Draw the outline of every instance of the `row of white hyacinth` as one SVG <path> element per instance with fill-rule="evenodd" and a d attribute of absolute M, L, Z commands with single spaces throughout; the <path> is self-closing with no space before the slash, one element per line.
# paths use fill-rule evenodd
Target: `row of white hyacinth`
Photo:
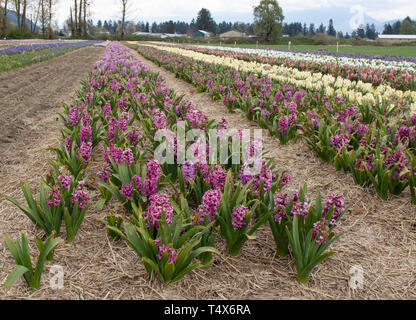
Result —
<path fill-rule="evenodd" d="M 222 65 L 246 72 L 255 73 L 261 72 L 264 75 L 283 83 L 288 83 L 307 90 L 316 90 L 320 91 L 324 90 L 326 95 L 330 97 L 335 96 L 341 96 L 353 103 L 360 104 L 366 104 L 374 106 L 380 103 L 385 103 L 389 104 L 396 103 L 402 105 L 407 101 L 406 105 L 416 102 L 416 92 L 410 90 L 403 92 L 404 91 L 394 89 L 386 85 L 382 85 L 375 87 L 370 83 L 365 83 L 361 81 L 352 81 L 339 77 L 335 78 L 330 75 L 324 75 L 321 73 L 315 73 L 300 71 L 295 68 L 290 68 L 274 65 L 263 64 L 220 56 L 206 54 L 184 49 L 182 48 L 156 44 L 147 44 L 147 45 L 195 59 L 196 60 Z"/>
<path fill-rule="evenodd" d="M 254 54 L 265 57 L 276 58 L 283 58 L 321 63 L 336 63 L 340 65 L 350 65 L 358 67 L 385 69 L 405 69 L 410 72 L 416 72 L 416 63 L 405 61 L 387 61 L 376 59 L 364 59 L 366 58 L 359 59 L 344 57 L 340 57 L 319 55 L 312 53 L 308 53 L 287 51 L 283 51 L 268 49 L 244 48 L 234 47 L 220 47 L 199 45 L 194 47 L 205 49 L 219 49 L 232 52 Z"/>
<path fill-rule="evenodd" d="M 319 63 L 334 63 L 345 66 L 349 65 L 359 67 L 382 69 L 404 69 L 410 72 L 416 72 L 416 64 L 408 61 L 387 61 L 378 59 L 354 58 L 330 56 L 315 54 L 312 52 L 308 53 L 289 51 L 283 51 L 271 49 L 255 48 L 246 48 L 236 47 L 201 45 L 187 45 L 187 46 L 201 49 L 214 50 L 218 49 L 231 52 L 253 54 L 264 57 L 275 58 L 280 58 L 314 62 Z M 166 45 L 166 42 L 152 42 L 161 45 Z M 178 45 L 175 43 L 171 43 L 171 45 Z"/>

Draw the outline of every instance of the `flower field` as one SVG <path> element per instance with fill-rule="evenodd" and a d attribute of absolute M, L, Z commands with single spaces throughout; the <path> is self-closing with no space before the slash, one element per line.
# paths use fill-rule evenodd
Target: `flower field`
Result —
<path fill-rule="evenodd" d="M 47 265 L 62 265 L 69 270 L 70 293 L 86 289 L 94 297 L 138 297 L 137 290 L 145 297 L 188 297 L 229 298 L 242 297 L 277 298 L 276 289 L 285 288 L 294 292 L 281 295 L 302 298 L 314 293 L 323 298 L 398 296 L 394 289 L 401 280 L 404 289 L 411 279 L 387 277 L 379 284 L 377 268 L 367 271 L 375 289 L 361 295 L 349 281 L 348 267 L 357 259 L 367 266 L 385 254 L 375 254 L 372 233 L 361 230 L 373 218 L 374 226 L 384 226 L 365 207 L 367 199 L 384 213 L 400 203 L 406 212 L 414 212 L 416 180 L 416 96 L 413 77 L 406 80 L 406 72 L 413 75 L 409 61 L 396 61 L 391 64 L 367 61 L 350 65 L 355 58 L 345 58 L 341 64 L 328 57 L 315 59 L 304 53 L 269 54 L 264 51 L 171 46 L 157 43 L 111 42 L 80 86 L 72 102 L 63 104 L 57 117 L 56 142 L 50 146 L 38 183 L 23 180 L 18 191 L 6 195 L 6 213 L 23 217 L 27 230 L 16 235 L 21 225 L 1 229 L 5 240 L 2 249 L 6 256 L 4 285 L 13 296 L 44 295 L 47 291 Z M 276 155 L 286 149 L 285 159 L 300 157 L 299 144 L 308 146 L 303 159 L 316 155 L 322 160 L 303 163 L 301 170 Z M 372 80 L 346 76 L 348 67 L 362 78 L 362 68 L 371 73 Z M 392 242 L 379 250 L 388 250 L 399 238 L 394 229 L 389 231 Z M 356 253 L 361 242 L 365 244 L 370 260 Z M 214 106 L 211 110 L 193 95 L 203 95 Z M 415 222 L 409 215 L 402 223 L 400 233 Z M 267 137 L 251 137 L 259 128 L 268 133 Z M 302 173 L 311 166 L 319 172 L 312 176 Z M 396 258 L 404 259 L 408 253 L 400 247 Z M 351 180 L 343 188 L 333 187 L 343 179 Z M 415 239 L 410 233 L 405 239 L 411 247 Z M 332 182 L 324 183 L 325 174 Z M 374 74 L 384 79 L 376 82 Z M 384 242 L 387 233 L 378 239 Z M 169 71 L 179 79 L 170 78 Z M 77 255 L 86 259 L 82 264 Z M 336 63 L 338 71 L 330 69 Z"/>
<path fill-rule="evenodd" d="M 73 50 L 100 43 L 102 41 L 56 41 L 52 40 L 50 41 L 25 41 L 19 42 L 13 41 L 0 41 L 0 72 L 12 70 L 42 61 L 48 60 L 52 58 L 66 53 Z M 6 44 L 1 43 L 6 42 Z"/>
<path fill-rule="evenodd" d="M 322 80 L 313 76 L 299 81 L 292 77 L 297 71 L 286 71 L 255 62 L 248 62 L 232 58 L 206 54 L 180 48 L 153 46 L 140 47 L 140 52 L 150 59 L 174 72 L 180 77 L 196 85 L 199 90 L 207 91 L 216 99 L 221 99 L 230 110 L 239 109 L 251 120 L 257 121 L 262 128 L 266 129 L 284 144 L 299 138 L 305 139 L 311 148 L 326 162 L 334 163 L 336 169 L 351 173 L 356 183 L 364 187 L 373 186 L 382 200 L 387 200 L 389 194 L 397 196 L 402 194 L 409 186 L 412 203 L 416 204 L 415 185 L 415 156 L 414 149 L 416 117 L 414 113 L 416 92 L 412 90 L 402 91 L 381 85 L 377 87 L 368 86 L 346 80 L 329 76 L 333 81 Z M 366 94 L 362 97 L 362 90 L 367 90 Z M 288 72 L 288 77 L 279 75 Z M 379 94 L 384 91 L 383 97 Z"/>
<path fill-rule="evenodd" d="M 97 205 L 101 209 L 113 197 L 122 204 L 128 216 L 109 214 L 105 221 L 113 238 L 123 238 L 142 259 L 149 276 L 156 274 L 162 282 L 176 282 L 192 270 L 212 264 L 212 254 L 220 254 L 214 247 L 217 227 L 226 241 L 229 254 L 235 257 L 247 241 L 253 238 L 255 231 L 264 224 L 269 223 L 275 239 L 278 255 L 287 256 L 289 245 L 294 251 L 299 282 L 307 282 L 312 270 L 319 262 L 333 254 L 325 251 L 336 238 L 334 230 L 344 212 L 343 196 L 329 195 L 325 202 L 319 194 L 314 203 L 308 199 L 306 186 L 291 195 L 281 193 L 281 189 L 292 179 L 288 172 L 276 169 L 270 161 L 259 160 L 260 172 L 254 175 L 247 172 L 250 159 L 263 150 L 261 141 L 253 141 L 243 155 L 243 164 L 207 164 L 206 147 L 197 143 L 194 161 L 160 164 L 145 152 L 156 148 L 160 145 L 155 138 L 157 130 L 167 131 L 177 125 L 181 117 L 186 129 L 215 130 L 220 137 L 227 128 L 226 120 L 217 125 L 191 103 L 175 95 L 147 65 L 138 60 L 132 50 L 116 43 L 109 45 L 102 60 L 97 62 L 91 76 L 85 83 L 78 103 L 71 106 L 64 105 L 64 112 L 60 115 L 62 139 L 58 148 L 53 148 L 57 160 L 49 160 L 54 170 L 42 182 L 39 198 L 34 197 L 28 184 L 21 184 L 28 206 L 12 198 L 8 198 L 49 237 L 41 247 L 37 264 L 40 269 L 59 241 L 54 237 L 60 235 L 61 225 L 65 223 L 67 244 L 74 241 L 88 208 L 90 197 L 84 181 L 84 174 L 94 148 L 102 141 L 106 144 L 104 155 L 106 163 L 100 171 L 98 184 L 102 198 Z M 10 286 L 22 275 L 30 287 L 39 289 L 41 272 L 32 270 L 28 251 L 26 234 L 22 234 L 22 244 L 6 237 L 6 242 L 18 265 L 6 280 L 6 286 Z M 143 127 L 145 136 L 139 137 L 135 122 Z M 179 151 L 174 149 L 175 157 L 179 158 Z M 169 196 L 164 192 L 169 185 Z"/>
<path fill-rule="evenodd" d="M 409 90 L 404 92 L 400 90 L 396 90 L 387 85 L 374 86 L 370 83 L 365 83 L 362 81 L 351 81 L 339 75 L 335 78 L 334 76 L 320 73 L 302 72 L 295 68 L 291 68 L 274 64 L 271 66 L 268 60 L 263 63 L 256 62 L 256 56 L 249 56 L 249 61 L 244 61 L 241 57 L 235 58 L 227 55 L 223 56 L 220 51 L 215 51 L 215 55 L 202 53 L 191 50 L 164 47 L 164 50 L 205 62 L 219 64 L 243 71 L 252 73 L 261 72 L 261 74 L 276 80 L 283 84 L 289 83 L 301 88 L 319 90 L 325 90 L 325 94 L 330 97 L 339 96 L 343 97 L 351 102 L 361 104 L 368 104 L 373 106 L 377 103 L 383 104 L 392 102 L 396 99 L 412 102 L 416 102 L 416 92 Z M 410 75 L 406 82 L 414 83 L 414 77 Z"/>
<path fill-rule="evenodd" d="M 46 43 L 63 42 L 63 40 L 54 40 L 34 39 L 24 39 L 22 40 L 0 40 L 0 47 L 8 46 L 25 45 L 37 44 Z"/>
<path fill-rule="evenodd" d="M 214 50 L 213 47 L 205 46 L 189 47 L 200 52 L 209 54 L 229 56 L 233 58 L 249 61 L 255 61 L 259 63 L 275 65 L 281 65 L 290 68 L 295 68 L 300 71 L 309 71 L 332 75 L 336 77 L 340 76 L 349 80 L 359 80 L 377 85 L 382 84 L 386 84 L 398 89 L 408 90 L 409 89 L 414 89 L 416 72 L 416 66 L 414 61 L 400 61 L 380 59 L 361 59 L 343 56 L 323 55 L 315 53 L 307 53 L 288 51 L 283 51 L 225 47 L 220 50 Z"/>

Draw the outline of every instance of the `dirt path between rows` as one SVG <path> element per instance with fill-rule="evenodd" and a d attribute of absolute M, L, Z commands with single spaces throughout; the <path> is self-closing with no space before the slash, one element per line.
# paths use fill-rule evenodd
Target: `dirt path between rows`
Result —
<path fill-rule="evenodd" d="M 16 142 L 21 147 L 22 143 L 34 138 L 44 124 L 45 116 L 51 115 L 56 116 L 56 112 L 61 103 L 69 101 L 78 86 L 80 81 L 92 67 L 93 63 L 98 59 L 103 52 L 102 48 L 88 47 L 75 50 L 51 60 L 42 62 L 20 69 L 0 74 L 0 148 L 0 165 L 15 160 Z M 14 158 L 8 159 L 7 154 L 12 154 Z"/>
<path fill-rule="evenodd" d="M 14 71 L 0 74 L 0 191 L 0 287 L 2 287 L 7 273 L 11 271 L 11 264 L 10 254 L 4 244 L 3 237 L 7 234 L 17 239 L 21 230 L 28 230 L 30 239 L 39 233 L 28 218 L 10 203 L 5 200 L 5 196 L 13 196 L 22 202 L 23 196 L 19 185 L 20 181 L 27 181 L 32 188 L 39 189 L 38 183 L 50 169 L 47 160 L 52 154 L 45 149 L 56 144 L 59 132 L 56 127 L 57 123 L 56 118 L 61 109 L 62 102 L 70 103 L 80 85 L 80 81 L 84 79 L 92 69 L 95 62 L 100 59 L 105 49 L 101 47 L 86 47 L 47 61 Z M 10 297 L 23 299 L 30 298 L 33 292 L 27 290 L 24 283 L 20 283 L 22 293 Z M 1 293 L 4 288 L 0 289 L 0 299 L 5 298 Z M 32 250 L 35 246 L 31 241 Z"/>
<path fill-rule="evenodd" d="M 223 295 L 228 298 L 279 299 L 349 299 L 416 299 L 416 223 L 416 208 L 410 204 L 410 194 L 385 201 L 380 200 L 372 189 L 363 189 L 356 185 L 350 175 L 335 171 L 334 165 L 323 162 L 309 150 L 305 143 L 291 144 L 284 146 L 263 130 L 263 135 L 266 148 L 279 167 L 287 169 L 295 177 L 289 187 L 289 191 L 295 191 L 306 182 L 310 195 L 314 198 L 319 190 L 325 197 L 329 192 L 343 193 L 347 204 L 351 206 L 352 212 L 345 216 L 339 229 L 344 235 L 332 248 L 337 254 L 322 264 L 314 271 L 308 285 L 301 285 L 296 282 L 294 264 L 287 259 L 274 258 L 272 250 L 274 243 L 268 227 L 262 228 L 257 234 L 258 239 L 243 249 L 241 256 L 236 259 L 229 259 L 232 265 L 228 272 L 220 268 L 208 277 L 216 284 L 225 283 Z M 224 117 L 228 120 L 230 128 L 260 128 L 257 124 L 248 120 L 242 114 L 229 112 L 221 101 L 215 101 L 206 93 L 195 93 L 193 86 L 177 78 L 171 73 L 141 56 L 139 57 L 148 63 L 152 70 L 160 73 L 165 79 L 167 86 L 175 90 L 178 95 L 184 94 L 186 99 L 193 101 L 196 107 L 204 111 L 209 118 L 219 120 Z M 349 273 L 352 266 L 363 266 L 364 286 L 362 290 L 351 290 L 349 284 L 350 277 Z M 237 273 L 242 277 L 231 276 Z"/>

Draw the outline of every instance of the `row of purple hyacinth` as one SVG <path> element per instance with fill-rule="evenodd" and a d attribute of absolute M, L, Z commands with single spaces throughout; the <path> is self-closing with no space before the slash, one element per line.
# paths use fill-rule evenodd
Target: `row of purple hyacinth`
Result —
<path fill-rule="evenodd" d="M 43 49 L 56 48 L 79 48 L 100 43 L 103 42 L 98 40 L 91 40 L 89 41 L 63 42 L 43 43 L 38 43 L 26 45 L 22 45 L 16 46 L 0 49 L 0 55 L 9 55 L 20 54 L 25 52 L 38 51 Z"/>
<path fill-rule="evenodd" d="M 111 177 L 112 163 L 131 165 L 135 163 L 133 152 L 130 148 L 115 147 L 114 140 L 119 142 L 121 134 L 125 133 L 129 145 L 135 146 L 137 142 L 137 134 L 130 130 L 128 123 L 131 117 L 127 111 L 129 99 L 125 97 L 119 99 L 116 104 L 120 111 L 119 118 L 114 118 L 110 103 L 106 103 L 103 107 L 103 113 L 108 125 L 106 147 L 104 153 L 104 158 L 107 164 L 99 173 L 100 181 L 107 182 Z M 170 203 L 169 197 L 163 194 L 158 194 L 157 184 L 161 177 L 162 172 L 160 166 L 154 159 L 146 164 L 146 177 L 133 176 L 131 182 L 120 186 L 120 192 L 126 200 L 133 200 L 136 192 L 149 199 L 149 205 L 143 215 L 154 228 L 161 218 L 162 208 L 166 215 L 166 220 L 169 224 L 172 220 L 173 210 Z M 203 174 L 206 182 L 210 184 L 213 189 L 206 192 L 199 208 L 199 218 L 202 223 L 205 215 L 209 215 L 212 222 L 220 201 L 221 189 L 223 192 L 226 176 L 225 170 L 218 165 L 211 169 L 207 164 L 195 164 L 188 161 L 181 166 L 185 182 L 196 178 L 197 169 Z M 142 81 L 131 77 L 124 85 L 120 79 L 114 80 L 103 79 L 107 75 L 105 67 L 93 72 L 94 77 L 88 81 L 91 90 L 104 87 L 107 81 L 108 90 L 106 94 L 111 95 L 111 91 L 121 93 L 125 90 L 137 98 L 145 106 L 153 105 L 151 94 L 137 91 L 136 85 Z M 102 60 L 98 65 L 105 66 L 114 72 L 121 68 L 121 74 L 125 74 L 131 66 L 131 53 L 118 45 L 113 44 L 108 47 L 109 54 L 104 56 Z M 209 118 L 201 110 L 195 109 L 191 102 L 183 100 L 174 109 L 178 115 L 183 114 L 183 118 L 196 128 L 203 128 Z M 153 121 L 153 129 L 166 129 L 168 126 L 166 114 L 161 110 L 150 107 L 149 112 Z M 262 181 L 266 190 L 270 189 L 273 177 L 269 169 L 263 164 L 262 173 L 251 182 L 255 186 L 259 187 Z M 237 229 L 242 227 L 243 218 L 247 215 L 249 209 L 241 206 L 233 211 L 233 225 Z M 157 81 L 154 91 L 162 95 L 164 105 L 171 104 L 169 91 L 161 81 Z M 217 195 L 215 208 L 210 205 L 212 192 Z M 253 177 L 244 176 L 241 181 L 246 185 Z M 285 174 L 283 180 L 286 185 L 291 179 L 290 175 Z M 224 118 L 219 126 L 226 130 L 226 121 Z M 81 134 L 85 130 L 81 126 Z M 117 65 L 114 61 L 119 62 L 121 66 Z M 119 136 L 115 137 L 117 131 Z"/>

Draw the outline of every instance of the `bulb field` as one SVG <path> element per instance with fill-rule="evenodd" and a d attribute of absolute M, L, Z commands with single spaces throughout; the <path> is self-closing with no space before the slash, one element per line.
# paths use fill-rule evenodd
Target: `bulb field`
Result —
<path fill-rule="evenodd" d="M 0 90 L 3 108 L 0 171 L 1 180 L 0 230 L 1 240 L 0 299 L 408 299 L 416 296 L 414 281 L 416 238 L 416 66 L 414 58 L 381 56 L 341 55 L 317 52 L 169 44 L 161 42 L 106 42 L 92 41 L 56 42 L 8 42 L 0 45 L 0 72 Z"/>

